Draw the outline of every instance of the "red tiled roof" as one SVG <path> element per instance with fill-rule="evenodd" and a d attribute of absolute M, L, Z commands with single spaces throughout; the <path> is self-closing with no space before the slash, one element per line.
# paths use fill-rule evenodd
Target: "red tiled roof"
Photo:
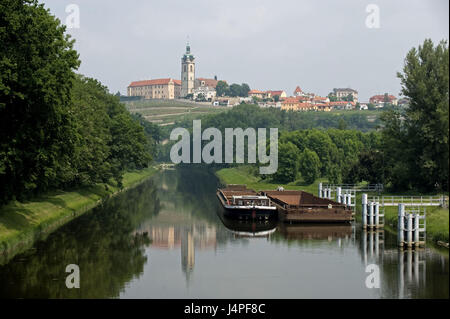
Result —
<path fill-rule="evenodd" d="M 205 82 L 205 86 L 216 88 L 218 81 L 218 80 L 213 79 L 201 78 L 197 78 L 197 80 L 202 81 L 203 81 Z"/>
<path fill-rule="evenodd" d="M 265 92 L 257 90 L 251 90 L 247 93 L 250 94 L 264 94 Z"/>
<path fill-rule="evenodd" d="M 270 90 L 266 92 L 269 93 L 273 96 L 277 95 L 281 95 L 284 91 L 283 90 L 271 91 Z"/>
<path fill-rule="evenodd" d="M 300 103 L 298 99 L 297 98 L 289 97 L 288 98 L 284 98 L 282 103 L 285 104 L 291 104 L 295 103 L 296 104 Z"/>
<path fill-rule="evenodd" d="M 181 85 L 181 81 L 180 80 L 176 80 L 169 78 L 163 78 L 161 79 L 146 80 L 140 81 L 135 81 L 130 84 L 129 87 L 138 87 L 142 86 L 159 85 L 167 85 L 171 80 L 177 85 Z"/>
<path fill-rule="evenodd" d="M 376 96 L 372 96 L 369 101 L 372 102 L 384 102 L 385 96 L 386 95 L 374 95 Z M 395 100 L 396 98 L 396 97 L 392 95 L 388 95 L 389 102 L 390 101 Z"/>
<path fill-rule="evenodd" d="M 297 86 L 294 92 L 295 93 L 301 93 L 302 91 L 300 87 L 298 86 Z"/>

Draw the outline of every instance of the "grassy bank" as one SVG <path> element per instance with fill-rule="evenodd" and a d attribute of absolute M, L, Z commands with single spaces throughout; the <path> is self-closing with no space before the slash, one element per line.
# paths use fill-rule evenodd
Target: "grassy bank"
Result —
<path fill-rule="evenodd" d="M 61 226 L 78 216 L 88 211 L 96 206 L 104 200 L 120 192 L 133 187 L 137 185 L 152 175 L 156 172 L 156 168 L 149 168 L 144 170 L 128 172 L 124 174 L 123 183 L 123 188 L 119 189 L 116 184 L 112 182 L 108 184 L 100 184 L 71 191 L 56 191 L 46 194 L 27 202 L 23 202 L 13 201 L 6 205 L 0 208 L 0 264 L 2 260 L 9 259 L 14 255 L 30 247 L 37 239 L 42 238 Z"/>
<path fill-rule="evenodd" d="M 326 179 L 320 179 L 316 180 L 313 184 L 306 184 L 302 179 L 286 184 L 282 184 L 262 179 L 252 173 L 252 169 L 248 166 L 241 166 L 237 167 L 220 169 L 215 173 L 223 184 L 245 184 L 249 188 L 253 189 L 257 191 L 262 190 L 271 190 L 275 189 L 279 186 L 283 187 L 287 190 L 302 190 L 316 195 L 318 190 L 318 186 L 319 182 L 326 182 Z"/>
<path fill-rule="evenodd" d="M 223 184 L 246 184 L 248 188 L 256 190 L 275 189 L 279 186 L 283 186 L 286 190 L 302 190 L 317 195 L 318 185 L 319 182 L 327 182 L 326 179 L 317 180 L 312 184 L 307 185 L 301 180 L 296 181 L 288 184 L 281 184 L 263 180 L 252 173 L 252 169 L 247 166 L 240 166 L 242 167 L 226 168 L 216 171 L 216 174 Z M 426 207 L 426 214 L 427 239 L 435 242 L 440 241 L 449 242 L 449 210 L 441 207 Z M 397 207 L 386 207 L 385 212 L 385 223 L 392 226 L 394 230 L 397 225 Z M 357 193 L 356 204 L 357 202 L 357 220 L 359 220 L 361 211 L 359 203 L 361 203 L 361 193 Z M 414 195 L 421 195 L 419 194 L 411 194 Z"/>

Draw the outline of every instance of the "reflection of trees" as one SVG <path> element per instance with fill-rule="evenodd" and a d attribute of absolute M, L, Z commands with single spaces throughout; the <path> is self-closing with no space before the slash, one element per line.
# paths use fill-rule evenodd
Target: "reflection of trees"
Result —
<path fill-rule="evenodd" d="M 142 247 L 149 244 L 149 240 L 146 234 L 131 234 L 135 227 L 143 220 L 159 212 L 159 201 L 156 197 L 156 189 L 152 181 L 150 180 L 127 192 L 121 194 L 109 200 L 102 206 L 80 217 L 49 236 L 46 241 L 37 243 L 36 250 L 29 250 L 24 254 L 17 256 L 7 265 L 0 267 L 0 296 L 8 297 L 41 298 L 97 298 L 118 297 L 125 284 L 133 278 L 140 275 L 147 260 Z M 68 289 L 65 285 L 65 279 L 67 275 L 64 268 L 69 264 L 77 264 L 80 268 L 80 289 Z"/>
<path fill-rule="evenodd" d="M 208 169 L 184 167 L 173 170 L 168 170 L 155 176 L 155 181 L 160 187 L 158 195 L 164 205 L 173 205 L 177 211 L 182 211 L 191 215 L 192 217 L 204 220 L 210 223 L 217 224 L 217 218 L 216 213 L 219 206 L 215 193 L 219 183 L 218 179 Z"/>

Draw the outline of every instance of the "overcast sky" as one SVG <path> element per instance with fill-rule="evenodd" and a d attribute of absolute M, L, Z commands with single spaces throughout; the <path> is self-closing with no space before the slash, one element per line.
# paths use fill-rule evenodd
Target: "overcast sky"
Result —
<path fill-rule="evenodd" d="M 80 27 L 67 30 L 76 40 L 76 46 L 82 62 L 79 72 L 85 75 L 97 78 L 113 92 L 119 91 L 124 95 L 130 82 L 136 80 L 169 77 L 180 79 L 181 68 L 180 63 L 188 35 L 192 52 L 196 58 L 196 77 L 212 77 L 216 75 L 230 83 L 248 83 L 252 89 L 271 90 L 284 89 L 290 96 L 297 85 L 307 92 L 326 95 L 335 87 L 351 87 L 359 91 L 361 101 L 367 101 L 370 96 L 387 92 L 399 96 L 400 84 L 395 72 L 401 71 L 406 53 L 413 47 L 422 43 L 425 38 L 430 38 L 435 42 L 449 38 L 449 0 L 386 0 L 382 1 L 344 0 L 298 1 L 273 0 L 267 1 L 235 0 L 218 1 L 210 0 L 155 1 L 133 0 L 45 0 L 45 6 L 65 24 L 68 13 L 64 12 L 69 4 L 77 4 L 80 12 Z M 366 13 L 366 6 L 374 3 L 379 7 L 380 28 L 367 28 L 366 18 L 374 12 Z"/>

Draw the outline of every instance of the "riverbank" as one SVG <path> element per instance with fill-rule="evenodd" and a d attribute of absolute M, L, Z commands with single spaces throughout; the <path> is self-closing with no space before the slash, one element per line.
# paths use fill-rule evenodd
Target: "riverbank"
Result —
<path fill-rule="evenodd" d="M 327 183 L 327 179 L 320 179 L 309 185 L 302 183 L 302 181 L 298 181 L 287 184 L 274 183 L 263 180 L 252 174 L 250 166 L 241 166 L 240 167 L 226 168 L 216 171 L 216 175 L 223 184 L 246 184 L 248 188 L 258 191 L 260 190 L 275 189 L 279 186 L 283 187 L 287 190 L 302 190 L 317 195 L 318 183 L 321 182 Z M 449 243 L 449 209 L 438 207 L 427 207 L 426 216 L 426 229 L 427 239 L 435 243 L 439 241 Z M 395 229 L 397 225 L 397 207 L 386 207 L 385 212 L 385 223 L 391 226 Z M 360 208 L 357 204 L 357 210 L 356 219 L 360 221 Z M 356 202 L 361 204 L 361 194 L 358 194 Z"/>
<path fill-rule="evenodd" d="M 38 197 L 31 201 L 23 202 L 13 201 L 6 205 L 0 208 L 0 264 L 10 259 L 15 255 L 29 248 L 39 239 L 45 238 L 49 234 L 63 225 L 90 210 L 109 198 L 138 185 L 155 173 L 158 170 L 152 167 L 142 170 L 128 172 L 124 174 L 123 181 L 123 188 L 121 189 L 113 182 L 106 184 L 100 184 L 71 191 L 54 191 Z"/>

